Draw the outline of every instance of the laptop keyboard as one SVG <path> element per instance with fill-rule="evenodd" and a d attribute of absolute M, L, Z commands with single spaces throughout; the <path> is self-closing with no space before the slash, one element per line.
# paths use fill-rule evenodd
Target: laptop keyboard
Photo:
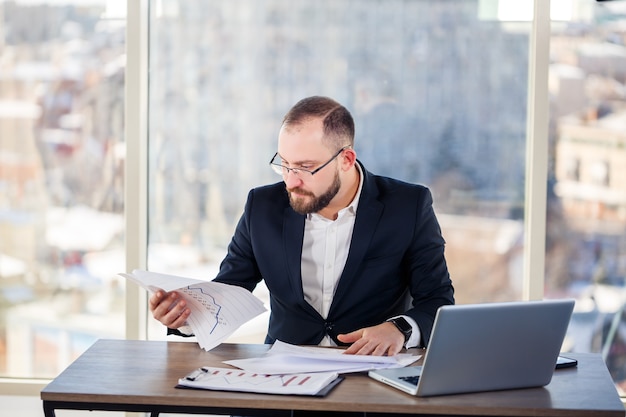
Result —
<path fill-rule="evenodd" d="M 420 376 L 418 375 L 414 375 L 416 376 L 408 376 L 400 377 L 398 378 L 409 383 L 410 384 L 417 386 Z"/>

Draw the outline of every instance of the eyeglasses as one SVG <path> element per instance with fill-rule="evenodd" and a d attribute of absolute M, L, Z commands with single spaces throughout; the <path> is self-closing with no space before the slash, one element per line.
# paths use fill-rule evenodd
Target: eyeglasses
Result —
<path fill-rule="evenodd" d="M 336 158 L 346 149 L 350 146 L 344 146 L 333 156 L 326 162 L 317 168 L 313 170 L 309 170 L 302 168 L 293 168 L 287 167 L 274 161 L 278 155 L 277 151 L 270 161 L 270 165 L 274 172 L 284 177 L 288 175 L 290 172 L 301 178 L 302 173 L 307 173 L 312 176 L 321 170 L 332 162 Z"/>

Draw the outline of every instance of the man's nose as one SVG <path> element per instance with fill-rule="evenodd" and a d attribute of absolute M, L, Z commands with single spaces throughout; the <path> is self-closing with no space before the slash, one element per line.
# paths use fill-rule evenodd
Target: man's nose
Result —
<path fill-rule="evenodd" d="M 293 188 L 300 185 L 302 182 L 300 176 L 293 171 L 291 170 L 287 170 L 285 174 L 284 172 L 283 178 L 285 185 L 286 183 L 287 188 Z"/>

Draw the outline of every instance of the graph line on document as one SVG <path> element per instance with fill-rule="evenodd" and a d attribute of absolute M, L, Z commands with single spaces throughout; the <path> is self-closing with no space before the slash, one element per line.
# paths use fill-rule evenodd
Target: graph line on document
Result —
<path fill-rule="evenodd" d="M 215 330 L 219 324 L 221 318 L 220 315 L 222 308 L 222 306 L 218 304 L 214 296 L 209 293 L 205 292 L 202 287 L 198 287 L 188 286 L 185 291 L 192 297 L 199 302 L 210 311 L 215 310 L 215 324 L 211 329 L 209 333 L 212 334 Z M 207 296 L 212 300 L 212 305 L 207 304 Z M 201 294 L 205 295 L 206 297 L 200 297 L 197 293 L 198 289 Z"/>

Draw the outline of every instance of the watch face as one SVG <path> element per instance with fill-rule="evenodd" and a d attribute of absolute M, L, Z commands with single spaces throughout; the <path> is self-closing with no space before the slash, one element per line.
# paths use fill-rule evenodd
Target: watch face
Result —
<path fill-rule="evenodd" d="M 406 320 L 406 319 L 400 317 L 393 320 L 395 325 L 404 333 L 413 331 L 411 326 Z"/>

